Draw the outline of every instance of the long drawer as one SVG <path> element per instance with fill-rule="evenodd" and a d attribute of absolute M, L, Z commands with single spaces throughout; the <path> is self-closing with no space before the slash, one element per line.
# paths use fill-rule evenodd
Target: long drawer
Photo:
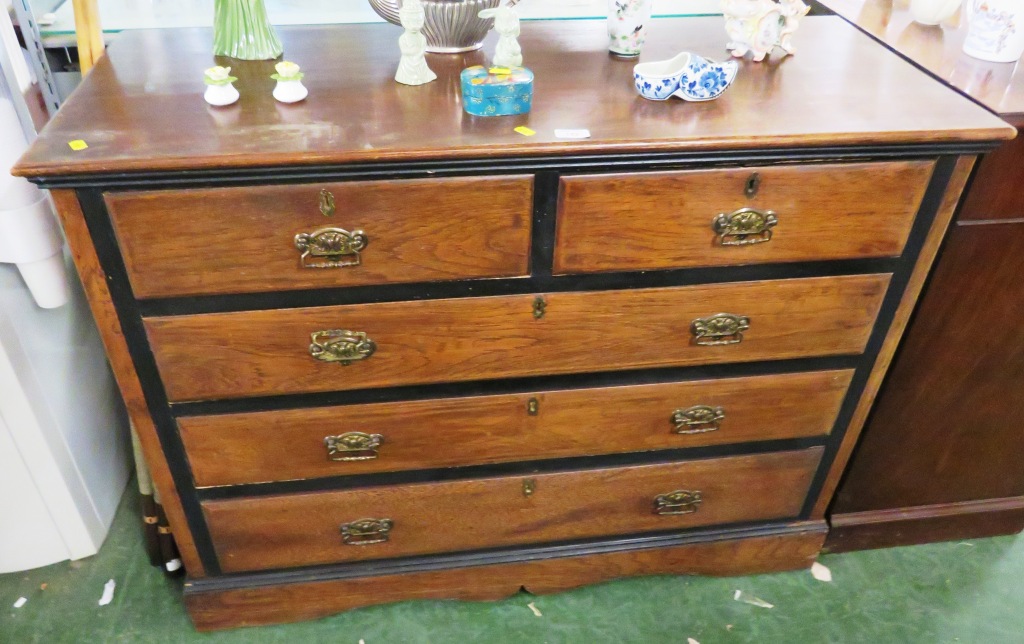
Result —
<path fill-rule="evenodd" d="M 557 273 L 656 269 L 897 256 L 902 252 L 934 167 L 933 160 L 849 164 L 763 167 L 612 175 L 584 175 L 561 178 L 554 267 Z"/>
<path fill-rule="evenodd" d="M 402 402 L 179 418 L 178 423 L 196 485 L 201 487 L 491 463 L 691 447 L 826 435 L 830 433 L 853 372 L 844 370 L 671 383 Z"/>
<path fill-rule="evenodd" d="M 206 502 L 203 507 L 223 571 L 235 572 L 383 558 L 676 529 L 737 522 L 795 517 L 799 512 L 823 449 L 819 448 L 798 451 L 654 465 L 371 488 Z"/>
<path fill-rule="evenodd" d="M 337 287 L 391 283 L 525 275 L 529 270 L 530 229 L 533 206 L 533 177 L 511 176 L 259 186 L 165 191 L 106 193 L 105 198 L 135 295 L 140 298 Z"/>
<path fill-rule="evenodd" d="M 889 283 L 888 273 L 653 289 L 470 298 L 151 318 L 143 320 L 170 400 L 181 401 L 323 391 L 550 374 L 779 359 L 862 353 Z"/>

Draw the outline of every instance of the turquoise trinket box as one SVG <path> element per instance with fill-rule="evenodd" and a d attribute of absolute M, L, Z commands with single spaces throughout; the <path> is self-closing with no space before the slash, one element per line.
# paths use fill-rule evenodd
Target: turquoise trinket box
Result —
<path fill-rule="evenodd" d="M 528 69 L 521 67 L 493 67 L 475 66 L 464 69 L 461 73 L 461 84 L 464 110 L 470 114 L 478 116 L 497 116 L 523 114 L 530 111 L 532 102 L 534 74 Z"/>

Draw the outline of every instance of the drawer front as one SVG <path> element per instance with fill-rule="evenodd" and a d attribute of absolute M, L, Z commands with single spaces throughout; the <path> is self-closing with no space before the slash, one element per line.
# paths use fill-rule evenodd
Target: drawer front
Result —
<path fill-rule="evenodd" d="M 155 318 L 143 320 L 170 399 L 178 401 L 339 390 L 549 374 L 764 360 L 860 353 L 864 349 L 890 278 L 887 273 L 641 290 L 545 294 L 543 312 L 535 296 L 510 296 L 388 303 Z"/>
<path fill-rule="evenodd" d="M 557 273 L 658 269 L 893 256 L 901 254 L 933 169 L 932 161 L 838 165 L 790 166 L 635 174 L 574 176 L 561 178 L 554 268 Z"/>
<path fill-rule="evenodd" d="M 491 463 L 680 448 L 826 435 L 830 432 L 853 373 L 847 370 L 520 394 L 180 418 L 178 423 L 196 484 L 201 487 Z"/>
<path fill-rule="evenodd" d="M 337 287 L 392 283 L 525 275 L 528 271 L 533 184 L 531 175 L 398 181 L 380 181 L 143 192 L 108 193 L 104 196 L 121 247 L 134 292 L 139 298 Z"/>
<path fill-rule="evenodd" d="M 823 449 L 815 448 L 800 451 L 643 466 L 423 484 L 205 502 L 203 506 L 222 570 L 234 572 L 372 559 L 687 528 L 744 521 L 791 518 L 798 514 Z M 480 517 L 502 517 L 498 520 L 484 520 Z"/>

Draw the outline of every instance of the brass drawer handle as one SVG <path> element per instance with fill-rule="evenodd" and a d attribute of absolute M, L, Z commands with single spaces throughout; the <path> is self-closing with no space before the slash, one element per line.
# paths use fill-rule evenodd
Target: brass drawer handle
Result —
<path fill-rule="evenodd" d="M 369 242 L 368 236 L 361 230 L 347 231 L 341 228 L 329 227 L 310 232 L 297 234 L 294 239 L 295 246 L 301 252 L 300 265 L 304 268 L 336 268 L 361 265 L 361 253 L 367 246 Z"/>
<path fill-rule="evenodd" d="M 340 529 L 344 545 L 355 545 L 359 546 L 376 544 L 388 541 L 390 532 L 393 527 L 394 523 L 391 519 L 378 519 L 368 518 L 341 525 Z"/>
<path fill-rule="evenodd" d="M 746 207 L 728 214 L 722 213 L 716 216 L 712 222 L 712 229 L 718 236 L 717 241 L 720 246 L 740 246 L 757 244 L 769 242 L 772 238 L 772 229 L 779 222 L 775 212 Z"/>
<path fill-rule="evenodd" d="M 700 491 L 679 490 L 657 496 L 654 501 L 654 513 L 660 515 L 678 515 L 691 514 L 697 512 L 702 502 L 702 494 Z"/>
<path fill-rule="evenodd" d="M 348 365 L 355 361 L 366 359 L 373 355 L 377 348 L 375 343 L 367 337 L 367 333 L 344 330 L 322 330 L 311 333 L 309 352 L 312 357 L 323 362 L 339 362 L 343 365 Z"/>
<path fill-rule="evenodd" d="M 324 442 L 327 449 L 328 459 L 332 461 L 344 462 L 370 460 L 378 458 L 378 450 L 384 441 L 384 437 L 379 434 L 368 434 L 361 432 L 348 432 L 340 435 L 325 437 Z"/>
<path fill-rule="evenodd" d="M 697 345 L 706 346 L 729 345 L 742 342 L 744 332 L 750 329 L 750 321 L 748 317 L 725 313 L 720 313 L 708 317 L 695 319 L 691 324 L 691 332 Z"/>
<path fill-rule="evenodd" d="M 674 432 L 678 434 L 701 434 L 716 431 L 720 429 L 719 423 L 725 418 L 724 408 L 704 405 L 699 405 L 688 408 L 675 410 L 672 415 L 671 421 L 674 426 Z"/>

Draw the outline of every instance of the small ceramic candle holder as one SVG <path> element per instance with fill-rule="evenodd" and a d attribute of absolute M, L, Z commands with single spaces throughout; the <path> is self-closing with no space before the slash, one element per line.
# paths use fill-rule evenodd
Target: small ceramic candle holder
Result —
<path fill-rule="evenodd" d="M 239 93 L 231 84 L 238 79 L 230 75 L 230 67 L 215 66 L 204 70 L 204 81 L 207 86 L 203 99 L 209 104 L 215 106 L 225 106 L 235 103 L 239 98 Z"/>
<path fill-rule="evenodd" d="M 304 75 L 297 64 L 285 60 L 275 65 L 276 73 L 270 76 L 277 81 L 273 94 L 276 100 L 283 103 L 293 103 L 301 101 L 307 97 L 308 91 L 301 82 Z"/>

